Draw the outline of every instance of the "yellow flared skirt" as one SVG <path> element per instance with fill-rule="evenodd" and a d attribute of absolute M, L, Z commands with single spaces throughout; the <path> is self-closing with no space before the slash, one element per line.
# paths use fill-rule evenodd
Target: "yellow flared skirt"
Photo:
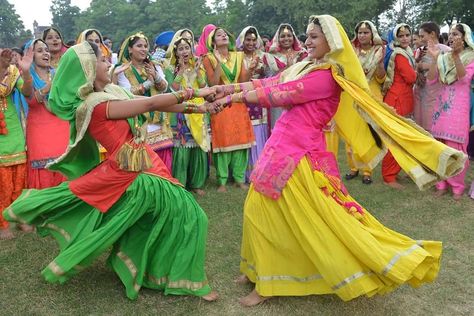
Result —
<path fill-rule="evenodd" d="M 415 287 L 434 280 L 438 273 L 443 243 L 436 241 L 414 240 L 387 228 L 380 223 L 364 209 L 364 216 L 354 216 L 344 206 L 344 202 L 355 202 L 351 197 L 334 188 L 325 174 L 313 170 L 308 159 L 303 157 L 277 201 L 257 193 L 251 185 L 244 207 L 243 236 L 240 269 L 256 286 L 257 292 L 263 296 L 297 296 L 317 294 L 336 294 L 346 302 L 361 295 L 369 296 L 386 293 L 405 283 Z"/>

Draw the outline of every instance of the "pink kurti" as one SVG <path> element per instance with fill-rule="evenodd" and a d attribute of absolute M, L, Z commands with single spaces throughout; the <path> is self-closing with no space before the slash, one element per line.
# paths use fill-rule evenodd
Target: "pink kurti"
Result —
<path fill-rule="evenodd" d="M 332 77 L 331 70 L 320 70 L 309 73 L 297 81 L 282 83 L 272 86 L 279 77 L 274 77 L 254 81 L 260 105 L 266 107 L 285 107 L 291 104 L 278 120 L 270 137 L 267 142 L 254 170 L 250 178 L 256 191 L 274 199 L 278 199 L 282 191 L 301 159 L 306 155 L 313 165 L 314 169 L 322 170 L 329 175 L 339 177 L 336 160 L 333 154 L 327 151 L 323 129 L 335 114 L 339 103 L 341 89 Z"/>
<path fill-rule="evenodd" d="M 466 75 L 461 79 L 449 85 L 443 85 L 433 112 L 431 131 L 432 135 L 449 146 L 467 154 L 467 148 L 469 140 L 470 117 L 471 95 L 471 84 L 474 74 L 474 63 L 465 66 Z M 465 178 L 466 172 L 469 166 L 469 160 L 466 160 L 465 167 L 462 172 L 455 176 L 443 181 L 438 182 L 436 186 L 438 190 L 445 190 L 451 187 L 454 193 L 459 195 L 463 193 L 465 189 Z M 432 85 L 437 83 L 437 79 L 427 83 Z"/>
<path fill-rule="evenodd" d="M 27 170 L 27 188 L 41 189 L 55 186 L 66 180 L 62 174 L 45 169 L 46 164 L 51 162 L 65 152 L 69 141 L 69 123 L 60 119 L 56 116 L 47 110 L 44 104 L 38 102 L 34 96 L 28 101 L 29 111 L 27 119 L 26 132 L 27 158 L 28 167 Z"/>
<path fill-rule="evenodd" d="M 474 62 L 465 67 L 466 75 L 461 79 L 449 85 L 443 85 L 441 90 L 438 96 L 437 103 L 434 109 L 433 114 L 431 130 L 433 136 L 438 139 L 443 139 L 465 144 L 467 146 L 469 134 L 470 122 L 470 95 L 471 83 L 474 73 Z M 433 85 L 437 84 L 437 79 L 427 83 Z"/>

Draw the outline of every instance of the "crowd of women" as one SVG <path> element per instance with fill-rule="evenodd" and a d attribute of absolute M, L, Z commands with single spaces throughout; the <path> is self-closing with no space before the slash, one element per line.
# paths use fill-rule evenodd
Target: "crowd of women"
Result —
<path fill-rule="evenodd" d="M 141 287 L 161 289 L 167 294 L 193 294 L 212 302 L 218 297 L 207 282 L 204 270 L 207 217 L 189 191 L 203 195 L 211 163 L 215 167 L 219 192 L 226 192 L 228 181 L 249 191 L 245 205 L 239 282 L 254 282 L 256 289 L 240 301 L 246 307 L 263 302 L 267 297 L 334 293 L 345 300 L 389 291 L 404 283 L 415 286 L 437 278 L 442 243 L 434 241 L 415 241 L 383 226 L 349 195 L 340 178 L 336 160 L 340 136 L 345 142 L 350 171 L 344 176 L 348 181 L 363 173 L 362 184 L 372 184 L 372 170 L 381 161 L 384 184 L 396 189 L 404 188 L 396 179 L 402 169 L 421 189 L 436 183 L 438 197 L 452 190 L 454 200 L 460 200 L 466 189 L 467 155 L 472 115 L 474 64 L 474 42 L 470 27 L 461 23 L 451 26 L 447 45 L 439 44 L 440 28 L 430 21 L 417 27 L 418 47 L 412 47 L 415 29 L 404 23 L 395 25 L 384 41 L 371 21 L 362 21 L 355 26 L 352 42 L 336 19 L 324 15 L 311 17 L 303 44 L 290 24 L 280 24 L 272 40 L 265 44 L 255 26 L 245 27 L 236 39 L 226 29 L 207 24 L 198 41 L 189 28 L 157 36 L 153 53 L 149 39 L 140 32 L 126 37 L 116 55 L 97 29 L 84 30 L 71 47 L 66 46 L 58 28 L 45 29 L 42 38 L 31 40 L 18 52 L 4 47 L 0 53 L 0 188 L 0 239 L 13 238 L 7 222 L 18 222 L 21 230 L 34 230 L 57 239 L 62 252 L 42 271 L 49 282 L 65 282 L 113 245 L 108 263 L 121 278 L 129 298 L 136 298 Z"/>

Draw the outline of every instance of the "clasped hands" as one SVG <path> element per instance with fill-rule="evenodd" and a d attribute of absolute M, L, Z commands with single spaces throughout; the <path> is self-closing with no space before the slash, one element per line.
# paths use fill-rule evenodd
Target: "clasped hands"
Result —
<path fill-rule="evenodd" d="M 203 97 L 206 101 L 202 106 L 206 110 L 204 111 L 212 114 L 216 114 L 222 111 L 227 106 L 231 105 L 232 100 L 231 95 L 228 95 L 229 91 L 226 91 L 222 85 L 218 85 L 216 86 L 199 89 L 197 93 L 199 97 Z"/>

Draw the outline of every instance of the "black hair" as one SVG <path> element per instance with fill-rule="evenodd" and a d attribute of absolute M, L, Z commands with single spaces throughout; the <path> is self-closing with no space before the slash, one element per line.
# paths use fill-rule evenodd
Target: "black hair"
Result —
<path fill-rule="evenodd" d="M 148 44 L 148 42 L 144 36 L 133 36 L 130 40 L 128 44 L 128 47 L 133 47 L 133 45 L 137 42 L 139 41 L 137 40 L 144 39 Z"/>
<path fill-rule="evenodd" d="M 468 46 L 466 41 L 465 38 L 465 33 L 466 33 L 462 25 L 460 24 L 456 24 L 455 28 L 462 34 L 463 41 L 464 47 L 465 49 Z"/>
<path fill-rule="evenodd" d="M 46 38 L 50 31 L 52 31 L 52 30 L 56 32 L 59 36 L 62 42 L 63 40 L 63 38 L 59 30 L 60 29 L 58 29 L 54 27 L 50 27 L 48 28 L 43 31 L 42 38 L 44 40 L 46 40 Z"/>
<path fill-rule="evenodd" d="M 439 25 L 434 22 L 431 21 L 421 24 L 419 28 L 428 33 L 430 33 L 434 32 L 437 38 L 439 38 L 440 34 L 440 30 Z"/>
<path fill-rule="evenodd" d="M 97 35 L 100 39 L 102 42 L 102 38 L 100 34 L 96 30 L 92 29 L 93 30 L 88 30 L 90 31 L 86 32 L 85 37 L 86 40 L 88 36 L 94 33 L 97 34 Z"/>
<path fill-rule="evenodd" d="M 100 51 L 98 45 L 94 44 L 96 43 L 87 42 L 91 47 L 93 49 L 94 53 L 96 56 L 97 58 L 100 54 L 99 53 Z"/>
<path fill-rule="evenodd" d="M 254 34 L 257 38 L 258 37 L 257 30 L 253 27 L 252 27 L 248 29 L 244 36 L 245 37 L 250 34 Z"/>
<path fill-rule="evenodd" d="M 401 26 L 403 27 L 398 28 L 396 35 L 398 38 L 400 30 L 404 27 L 404 28 L 408 29 L 408 30 L 411 34 L 411 30 L 410 26 L 406 25 Z"/>
<path fill-rule="evenodd" d="M 24 53 L 22 49 L 17 47 L 14 47 L 10 49 L 12 50 L 12 51 L 17 53 L 21 56 L 23 57 Z"/>
<path fill-rule="evenodd" d="M 298 37 L 299 41 L 303 43 L 305 43 L 307 38 L 306 34 L 300 34 Z"/>

